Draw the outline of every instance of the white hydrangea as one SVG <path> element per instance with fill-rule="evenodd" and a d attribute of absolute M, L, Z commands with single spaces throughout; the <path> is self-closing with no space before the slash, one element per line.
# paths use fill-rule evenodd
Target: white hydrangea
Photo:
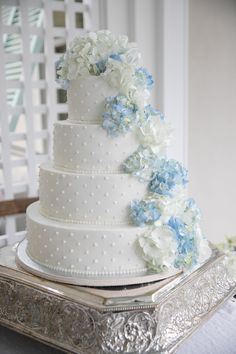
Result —
<path fill-rule="evenodd" d="M 113 87 L 117 89 L 118 89 L 120 94 L 128 97 L 129 99 L 129 94 L 130 90 L 135 89 L 134 85 L 133 84 L 133 79 L 134 71 L 132 66 L 128 63 L 124 62 L 120 62 L 116 60 L 109 58 L 107 63 L 106 70 L 101 76 Z"/>
<path fill-rule="evenodd" d="M 157 271 L 161 271 L 167 269 L 173 269 L 177 250 L 177 243 L 174 235 L 170 228 L 166 226 L 161 226 L 159 227 L 155 227 L 149 230 L 144 234 L 139 237 L 138 241 L 143 253 L 143 257 L 147 264 L 149 268 Z"/>
<path fill-rule="evenodd" d="M 137 80 L 136 71 L 141 65 L 141 55 L 136 46 L 136 44 L 128 42 L 128 37 L 121 35 L 117 36 L 106 30 L 103 31 L 91 32 L 81 37 L 77 37 L 72 41 L 63 57 L 60 61 L 60 65 L 57 69 L 57 74 L 61 80 L 73 80 L 80 76 L 95 75 L 101 75 L 110 85 L 118 90 L 119 94 L 126 96 L 141 109 L 146 105 L 151 93 L 146 85 L 146 80 L 142 85 Z"/>
<path fill-rule="evenodd" d="M 135 75 L 135 66 L 131 65 L 131 63 L 124 61 L 120 62 L 109 57 L 106 67 L 106 71 L 100 75 L 109 83 L 109 85 L 117 89 L 121 95 L 128 97 L 130 101 L 137 105 L 139 107 L 144 107 L 147 103 L 148 99 L 150 95 L 150 91 L 145 87 L 141 87 L 137 86 L 137 81 Z"/>
<path fill-rule="evenodd" d="M 158 155 L 162 155 L 165 153 L 166 149 L 169 145 L 173 134 L 173 128 L 171 124 L 166 122 L 158 116 L 156 116 L 151 119 L 147 121 L 148 122 L 138 129 L 138 137 L 140 140 L 141 144 L 146 145 L 148 145 L 154 153 Z"/>
<path fill-rule="evenodd" d="M 211 255 L 212 251 L 209 245 L 209 243 L 207 239 L 203 236 L 200 226 L 197 223 L 195 226 L 195 240 L 197 248 L 198 254 L 198 262 L 201 263 L 205 262 Z"/>
<path fill-rule="evenodd" d="M 149 197 L 153 199 L 154 198 L 161 213 L 161 217 L 156 223 L 156 225 L 159 225 L 163 223 L 168 223 L 170 216 L 178 217 L 182 217 L 185 207 L 185 202 L 187 197 L 186 195 L 186 191 L 183 187 L 179 187 L 175 189 L 175 190 L 172 197 L 167 195 L 156 195 L 156 193 L 154 197 L 151 193 Z"/>
<path fill-rule="evenodd" d="M 141 64 L 141 55 L 137 48 L 135 43 L 130 43 L 130 48 L 124 52 L 121 56 L 121 60 L 129 64 L 135 68 L 138 68 Z"/>
<path fill-rule="evenodd" d="M 188 225 L 195 224 L 200 221 L 200 211 L 190 207 L 191 208 L 186 208 L 181 216 L 181 218 L 184 223 Z"/>
<path fill-rule="evenodd" d="M 133 84 L 133 88 L 131 90 L 130 88 L 129 96 L 131 101 L 135 103 L 138 107 L 145 107 L 147 104 L 148 100 L 150 96 L 150 92 L 147 88 L 139 87 L 135 86 L 135 84 Z"/>
<path fill-rule="evenodd" d="M 128 37 L 123 35 L 116 35 L 107 30 L 103 30 L 96 32 L 91 32 L 83 36 L 77 37 L 73 40 L 69 46 L 69 52 L 75 54 L 79 58 L 83 59 L 83 58 L 91 64 L 93 64 L 105 59 L 110 55 L 114 53 L 121 53 L 130 48 L 130 44 L 128 42 Z"/>
<path fill-rule="evenodd" d="M 57 74 L 63 79 L 71 80 L 81 76 L 93 74 L 93 65 L 109 58 L 110 55 L 115 54 L 121 54 L 127 63 L 134 67 L 140 66 L 140 55 L 134 43 L 128 43 L 128 37 L 124 35 L 116 35 L 107 30 L 103 30 L 96 32 L 91 32 L 82 36 L 76 37 L 70 44 L 68 49 L 64 55 L 62 65 Z"/>

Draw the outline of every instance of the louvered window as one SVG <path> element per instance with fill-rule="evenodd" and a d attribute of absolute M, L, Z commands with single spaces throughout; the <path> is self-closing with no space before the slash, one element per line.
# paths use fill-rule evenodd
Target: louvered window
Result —
<path fill-rule="evenodd" d="M 56 1 L 50 0 L 0 0 L 0 32 L 2 40 L 0 42 L 0 75 L 1 79 L 0 90 L 1 123 L 0 158 L 0 199 L 13 199 L 19 196 L 38 196 L 38 165 L 48 159 L 48 155 L 52 155 L 52 139 L 53 123 L 59 119 L 65 119 L 67 115 L 67 109 L 65 92 L 59 89 L 55 81 L 55 62 L 59 57 L 73 37 L 91 29 L 92 25 L 92 10 L 90 2 L 86 0 L 81 1 L 75 0 Z M 11 238 L 18 229 L 15 217 L 10 217 L 0 223 L 0 245 L 6 242 L 7 236 Z M 18 238 L 22 237 L 20 232 Z"/>

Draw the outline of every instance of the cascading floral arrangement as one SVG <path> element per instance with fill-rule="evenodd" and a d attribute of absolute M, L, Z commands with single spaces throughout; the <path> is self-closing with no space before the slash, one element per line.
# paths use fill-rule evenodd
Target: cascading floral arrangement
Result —
<path fill-rule="evenodd" d="M 67 89 L 71 80 L 88 75 L 100 76 L 119 92 L 116 96 L 107 97 L 105 101 L 102 126 L 110 136 L 116 137 L 132 131 L 138 137 L 140 144 L 136 151 L 124 161 L 122 168 L 125 172 L 134 176 L 142 183 L 147 183 L 147 194 L 143 200 L 133 200 L 130 204 L 130 219 L 133 225 L 144 227 L 144 231 L 137 241 L 143 257 L 149 268 L 159 272 L 166 269 L 190 267 L 202 262 L 210 256 L 211 251 L 199 225 L 200 217 L 200 212 L 194 200 L 187 197 L 185 187 L 188 181 L 186 169 L 176 160 L 167 158 L 166 151 L 172 136 L 172 127 L 165 119 L 162 113 L 147 103 L 154 83 L 152 76 L 147 70 L 141 66 L 141 56 L 135 45 L 128 42 L 127 36 L 116 36 L 109 31 L 103 31 L 89 33 L 82 37 L 75 38 L 67 51 L 56 64 L 58 82 L 62 88 Z"/>

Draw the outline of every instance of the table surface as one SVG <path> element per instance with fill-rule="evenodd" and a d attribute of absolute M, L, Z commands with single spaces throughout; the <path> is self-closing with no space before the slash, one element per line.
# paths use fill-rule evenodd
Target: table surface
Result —
<path fill-rule="evenodd" d="M 230 300 L 221 308 L 186 341 L 182 345 L 179 349 L 176 354 L 236 354 L 236 302 Z M 0 354 L 62 354 L 61 351 L 54 349 L 32 339 L 0 326 Z"/>

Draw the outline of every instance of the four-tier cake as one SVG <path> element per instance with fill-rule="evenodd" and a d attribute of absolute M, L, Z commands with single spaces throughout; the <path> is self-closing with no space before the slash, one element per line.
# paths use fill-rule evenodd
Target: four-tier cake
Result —
<path fill-rule="evenodd" d="M 68 120 L 56 122 L 54 126 L 54 159 L 40 166 L 39 187 L 40 201 L 33 204 L 27 209 L 27 238 L 26 253 L 32 261 L 54 272 L 75 277 L 100 277 L 98 278 L 144 275 L 150 270 L 155 273 L 184 269 L 200 263 L 209 257 L 211 251 L 199 227 L 200 215 L 195 202 L 186 196 L 187 171 L 177 160 L 167 158 L 166 150 L 172 135 L 171 125 L 166 121 L 162 113 L 147 103 L 153 83 L 152 75 L 141 65 L 141 57 L 135 45 L 128 42 L 127 36 L 116 36 L 108 31 L 98 31 L 74 39 L 67 51 L 57 63 L 57 80 L 63 88 L 67 90 L 68 108 Z"/>

